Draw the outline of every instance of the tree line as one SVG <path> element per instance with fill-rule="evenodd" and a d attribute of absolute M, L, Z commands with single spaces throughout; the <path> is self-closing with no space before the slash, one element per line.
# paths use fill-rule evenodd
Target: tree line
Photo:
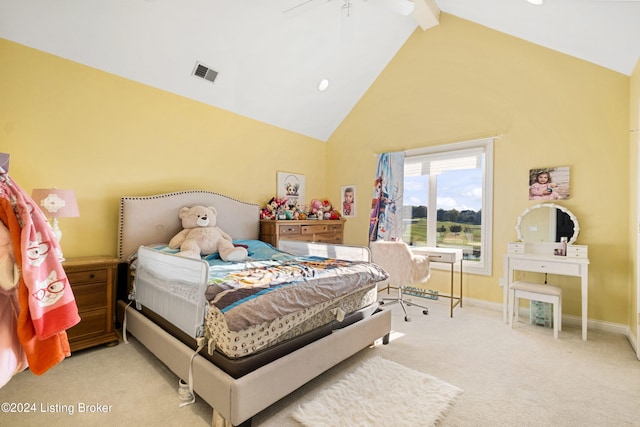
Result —
<path fill-rule="evenodd" d="M 437 221 L 446 222 L 453 222 L 465 224 L 481 225 L 481 210 L 476 211 L 472 210 L 465 210 L 459 211 L 455 209 L 446 210 L 442 209 L 437 209 Z M 426 206 L 406 206 L 405 208 L 411 208 L 411 218 L 427 218 L 428 210 Z"/>

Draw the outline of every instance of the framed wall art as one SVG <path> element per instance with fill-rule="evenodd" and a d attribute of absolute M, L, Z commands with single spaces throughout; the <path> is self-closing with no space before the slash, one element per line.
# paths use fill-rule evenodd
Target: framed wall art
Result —
<path fill-rule="evenodd" d="M 544 168 L 529 169 L 529 200 L 562 200 L 570 198 L 570 172 L 569 167 L 550 167 Z"/>
<path fill-rule="evenodd" d="M 341 186 L 341 213 L 343 217 L 356 217 L 356 185 L 349 185 L 347 186 Z"/>
<path fill-rule="evenodd" d="M 276 193 L 277 197 L 286 199 L 289 206 L 294 206 L 299 203 L 304 205 L 305 201 L 305 179 L 304 175 L 286 172 L 277 172 L 277 189 Z"/>

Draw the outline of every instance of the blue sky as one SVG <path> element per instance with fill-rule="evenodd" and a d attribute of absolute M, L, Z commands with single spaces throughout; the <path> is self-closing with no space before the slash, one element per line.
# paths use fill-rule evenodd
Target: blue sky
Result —
<path fill-rule="evenodd" d="M 477 211 L 481 209 L 481 196 L 482 192 L 481 169 L 454 170 L 444 172 L 438 176 L 438 196 L 437 200 L 438 208 L 446 210 L 455 209 L 459 211 L 466 210 L 472 210 Z M 427 206 L 428 188 L 427 176 L 412 176 L 410 177 L 405 177 L 403 201 L 404 206 Z"/>

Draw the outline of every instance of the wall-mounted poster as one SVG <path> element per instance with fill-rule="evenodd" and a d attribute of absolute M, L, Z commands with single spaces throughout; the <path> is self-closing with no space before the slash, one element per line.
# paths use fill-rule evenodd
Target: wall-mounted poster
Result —
<path fill-rule="evenodd" d="M 277 197 L 286 199 L 289 206 L 294 206 L 305 203 L 305 179 L 304 175 L 285 172 L 277 172 L 277 192 L 276 190 Z"/>
<path fill-rule="evenodd" d="M 557 200 L 570 198 L 570 174 L 569 167 L 551 167 L 545 168 L 530 169 L 529 173 L 529 200 Z"/>
<path fill-rule="evenodd" d="M 349 185 L 347 186 L 341 186 L 341 210 L 342 216 L 347 217 L 356 217 L 356 203 L 355 205 L 356 197 L 356 185 Z"/>

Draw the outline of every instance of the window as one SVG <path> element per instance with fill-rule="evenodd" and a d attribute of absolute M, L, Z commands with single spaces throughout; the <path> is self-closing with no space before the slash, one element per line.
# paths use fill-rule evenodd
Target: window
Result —
<path fill-rule="evenodd" d="M 413 246 L 448 247 L 463 249 L 464 257 L 464 271 L 491 276 L 492 175 L 493 139 L 485 139 L 414 150 L 405 152 L 403 210 L 403 240 Z"/>

